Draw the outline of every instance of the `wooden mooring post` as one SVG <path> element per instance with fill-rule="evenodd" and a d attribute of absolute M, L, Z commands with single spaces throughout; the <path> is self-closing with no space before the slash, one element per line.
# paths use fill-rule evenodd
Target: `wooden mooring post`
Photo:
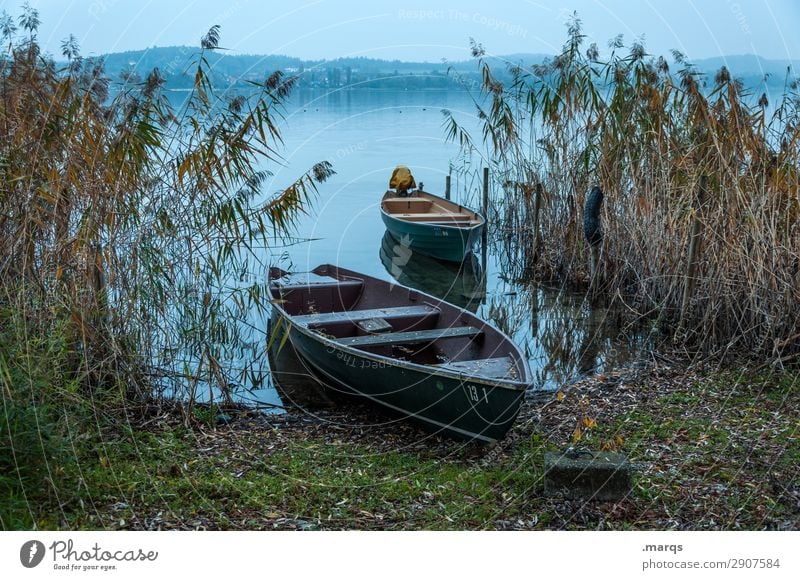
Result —
<path fill-rule="evenodd" d="M 482 233 L 481 250 L 481 282 L 480 287 L 483 293 L 484 299 L 486 295 L 487 279 L 487 256 L 488 234 L 488 214 L 489 192 L 489 168 L 484 166 L 483 171 L 482 213 L 484 218 L 484 225 Z"/>
<path fill-rule="evenodd" d="M 485 222 L 482 237 L 482 241 L 485 247 L 488 233 L 488 216 L 489 194 L 489 167 L 483 167 L 483 180 L 482 203 L 482 211 Z"/>
<path fill-rule="evenodd" d="M 532 254 L 534 263 L 538 258 L 539 234 L 539 218 L 543 188 L 542 182 L 537 180 L 535 187 L 534 199 L 533 232 L 534 239 L 533 240 Z"/>

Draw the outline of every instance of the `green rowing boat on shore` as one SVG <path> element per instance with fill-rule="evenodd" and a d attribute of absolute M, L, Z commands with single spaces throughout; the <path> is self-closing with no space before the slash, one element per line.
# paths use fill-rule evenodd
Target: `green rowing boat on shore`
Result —
<path fill-rule="evenodd" d="M 295 352 L 305 367 L 327 388 L 365 399 L 417 422 L 432 431 L 456 437 L 491 442 L 504 437 L 514 422 L 527 389 L 533 384 L 525 356 L 509 338 L 489 323 L 461 308 L 419 291 L 330 265 L 322 265 L 307 273 L 291 274 L 277 268 L 271 268 L 269 286 L 273 301 L 272 340 Z"/>

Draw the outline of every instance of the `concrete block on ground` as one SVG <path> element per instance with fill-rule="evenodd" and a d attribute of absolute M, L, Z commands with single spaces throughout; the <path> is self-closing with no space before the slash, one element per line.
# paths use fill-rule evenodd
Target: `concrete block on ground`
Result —
<path fill-rule="evenodd" d="M 630 494 L 632 487 L 632 467 L 626 456 L 619 453 L 584 451 L 568 451 L 563 453 L 545 453 L 544 462 L 545 467 L 544 484 L 545 495 L 577 499 L 603 501 L 618 501 Z"/>

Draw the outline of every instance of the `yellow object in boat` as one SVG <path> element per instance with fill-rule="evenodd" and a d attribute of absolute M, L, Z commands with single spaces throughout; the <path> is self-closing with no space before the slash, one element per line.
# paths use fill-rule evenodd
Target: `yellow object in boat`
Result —
<path fill-rule="evenodd" d="M 416 183 L 410 169 L 403 165 L 398 165 L 393 172 L 389 182 L 389 187 L 398 191 L 406 191 L 416 187 Z"/>

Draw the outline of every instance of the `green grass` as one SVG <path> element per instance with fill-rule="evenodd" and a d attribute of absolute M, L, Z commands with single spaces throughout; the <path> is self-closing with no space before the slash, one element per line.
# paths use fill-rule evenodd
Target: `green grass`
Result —
<path fill-rule="evenodd" d="M 58 324 L 53 324 L 43 333 L 30 335 L 24 332 L 20 314 L 0 305 L 0 530 L 30 529 L 38 525 L 38 505 L 51 505 L 58 492 L 57 481 L 69 460 L 63 437 L 66 420 L 64 406 L 74 394 L 74 383 L 64 379 L 60 370 L 65 356 L 64 342 Z M 80 406 L 73 403 L 69 412 L 78 413 Z"/>
<path fill-rule="evenodd" d="M 76 434 L 71 441 L 73 456 L 62 465 L 61 486 L 72 490 L 62 495 L 59 509 L 44 505 L 34 516 L 40 528 L 95 529 L 295 529 L 606 529 L 754 529 L 796 527 L 800 522 L 794 497 L 797 492 L 796 469 L 800 456 L 796 378 L 789 375 L 763 378 L 738 376 L 732 386 L 729 375 L 716 373 L 659 389 L 647 383 L 640 385 L 642 400 L 625 406 L 610 399 L 609 411 L 598 416 L 597 426 L 585 430 L 582 442 L 593 450 L 616 438 L 636 467 L 632 496 L 618 504 L 566 502 L 543 496 L 543 452 L 561 449 L 569 442 L 576 416 L 600 407 L 599 401 L 569 396 L 546 411 L 556 427 L 521 419 L 507 440 L 492 448 L 441 440 L 419 445 L 419 431 L 393 441 L 391 430 L 366 435 L 358 429 L 299 426 L 270 427 L 266 422 L 236 417 L 230 426 L 210 428 L 204 420 L 187 430 L 180 418 L 167 416 L 140 429 L 128 424 Z"/>
<path fill-rule="evenodd" d="M 462 461 L 443 459 L 422 453 L 394 452 L 375 453 L 369 446 L 344 442 L 300 441 L 260 458 L 233 459 L 226 454 L 197 456 L 191 434 L 176 434 L 167 430 L 160 433 L 137 433 L 134 444 L 129 442 L 105 445 L 106 459 L 84 467 L 87 494 L 85 500 L 95 505 L 126 505 L 110 519 L 104 513 L 73 513 L 69 527 L 103 527 L 161 511 L 187 520 L 199 513 L 212 520 L 214 527 L 236 526 L 237 522 L 251 520 L 256 527 L 279 518 L 302 520 L 316 527 L 370 527 L 369 522 L 391 526 L 426 528 L 481 528 L 493 522 L 499 515 L 522 516 L 520 498 L 540 485 L 540 475 L 528 457 L 532 442 L 514 450 L 515 459 L 528 462 L 511 471 L 507 463 L 478 468 Z M 228 449 L 234 454 L 243 451 Z"/>

